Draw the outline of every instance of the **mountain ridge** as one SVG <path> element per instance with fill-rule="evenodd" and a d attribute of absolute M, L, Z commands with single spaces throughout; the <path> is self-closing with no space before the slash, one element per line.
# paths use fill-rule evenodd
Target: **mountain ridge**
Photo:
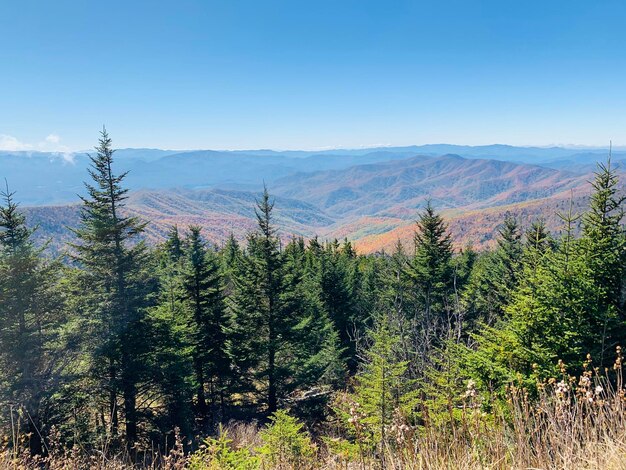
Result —
<path fill-rule="evenodd" d="M 501 220 L 503 211 L 517 212 L 522 217 L 537 216 L 558 206 L 570 190 L 583 193 L 590 175 L 533 165 L 482 159 L 469 159 L 456 155 L 431 156 L 420 155 L 411 157 L 357 165 L 342 169 L 298 173 L 278 179 L 268 187 L 276 200 L 276 221 L 283 239 L 299 236 L 309 238 L 318 235 L 321 239 L 349 238 L 363 253 L 390 249 L 392 239 L 409 241 L 413 220 L 429 198 L 449 222 L 451 230 L 462 243 L 473 240 L 478 248 L 490 245 L 495 227 L 481 220 Z M 241 240 L 255 227 L 254 205 L 260 188 L 254 191 L 228 187 L 145 189 L 130 191 L 126 211 L 149 222 L 145 236 L 150 243 L 162 240 L 169 226 L 201 225 L 206 238 L 214 244 L 221 244 L 231 233 Z M 78 204 L 24 207 L 32 223 L 41 225 L 42 240 L 48 233 L 53 235 L 58 246 L 72 237 L 66 227 L 78 224 Z M 555 226 L 549 216 L 551 229 Z"/>

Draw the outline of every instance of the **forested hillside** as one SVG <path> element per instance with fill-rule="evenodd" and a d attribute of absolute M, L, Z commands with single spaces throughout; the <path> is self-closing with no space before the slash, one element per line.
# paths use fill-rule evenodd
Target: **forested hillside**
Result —
<path fill-rule="evenodd" d="M 221 247 L 232 234 L 241 243 L 255 223 L 252 207 L 265 177 L 278 202 L 275 214 L 280 236 L 285 242 L 295 236 L 308 240 L 317 235 L 324 240 L 349 239 L 361 253 L 390 252 L 398 239 L 410 247 L 415 216 L 430 199 L 449 225 L 457 248 L 471 241 L 478 250 L 493 246 L 495 229 L 506 212 L 517 218 L 525 225 L 544 213 L 547 226 L 552 230 L 560 231 L 561 225 L 555 214 L 572 196 L 577 206 L 586 205 L 595 154 L 586 154 L 573 172 L 568 164 L 559 169 L 543 166 L 453 155 L 414 155 L 399 151 L 375 152 L 355 156 L 326 154 L 294 157 L 270 152 L 266 155 L 208 152 L 192 152 L 163 156 L 164 151 L 137 151 L 137 155 L 125 149 L 116 161 L 122 163 L 120 173 L 130 169 L 127 180 L 133 180 L 126 206 L 127 213 L 151 222 L 142 236 L 151 245 L 164 241 L 171 225 L 200 225 L 206 239 Z M 78 204 L 24 206 L 30 226 L 39 226 L 38 239 L 52 238 L 50 248 L 57 252 L 72 236 L 70 228 L 75 225 L 79 211 Z M 39 191 L 48 188 L 48 183 L 18 192 L 30 200 Z M 264 165 L 281 167 L 269 176 L 258 168 Z M 75 178 L 76 167 L 64 168 L 68 177 Z M 38 166 L 35 162 L 23 167 L 25 175 Z M 169 162 L 166 171 L 149 165 L 164 165 L 163 161 Z M 247 169 L 240 174 L 233 169 L 239 165 Z M 313 171 L 328 166 L 333 170 Z M 74 189 L 75 194 L 83 194 L 82 190 Z"/>
<path fill-rule="evenodd" d="M 621 187 L 611 159 L 598 165 L 588 190 L 571 195 L 584 177 L 554 169 L 475 159 L 467 166 L 460 157 L 434 157 L 436 165 L 423 166 L 426 160 L 405 158 L 355 169 L 353 192 L 370 192 L 369 205 L 382 205 L 375 214 L 393 216 L 396 202 L 388 194 L 413 193 L 404 211 L 414 208 L 409 244 L 387 239 L 384 252 L 366 255 L 347 240 L 314 236 L 333 224 L 338 213 L 360 214 L 365 205 L 351 205 L 351 194 L 332 186 L 341 172 L 275 183 L 280 196 L 274 198 L 267 187 L 258 198 L 246 191 L 220 190 L 129 193 L 108 133 L 104 130 L 90 163 L 81 202 L 62 210 L 71 232 L 45 232 L 65 240 L 53 255 L 27 217 L 49 217 L 37 208 L 22 210 L 8 180 L 0 209 L 0 461 L 2 468 L 114 468 L 223 469 L 397 468 L 582 468 L 591 457 L 598 468 L 618 468 L 626 456 L 626 407 L 621 344 L 626 344 L 626 238 Z M 480 201 L 499 201 L 479 223 L 495 233 L 492 246 L 473 239 L 457 217 L 454 238 L 441 213 L 440 192 L 482 208 Z M 512 215 L 522 192 L 551 197 L 555 204 L 533 206 L 521 217 Z M 475 180 L 486 172 L 493 185 L 460 186 L 454 182 Z M 201 222 L 223 230 L 220 237 L 200 226 Z M 410 175 L 428 172 L 418 188 Z M 158 229 L 149 221 L 153 215 L 161 220 Z"/>

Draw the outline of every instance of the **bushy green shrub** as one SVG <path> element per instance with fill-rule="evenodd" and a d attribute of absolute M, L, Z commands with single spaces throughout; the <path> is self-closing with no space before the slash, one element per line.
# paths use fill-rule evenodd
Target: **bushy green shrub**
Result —
<path fill-rule="evenodd" d="M 289 468 L 304 469 L 314 468 L 316 459 L 316 448 L 307 432 L 303 429 L 303 425 L 284 411 L 279 410 L 270 418 L 271 423 L 259 433 L 263 444 L 257 448 L 265 467 L 270 468 L 285 469 Z"/>

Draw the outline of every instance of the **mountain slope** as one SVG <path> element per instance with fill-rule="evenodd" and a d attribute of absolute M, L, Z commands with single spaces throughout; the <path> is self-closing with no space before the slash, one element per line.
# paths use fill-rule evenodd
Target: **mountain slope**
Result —
<path fill-rule="evenodd" d="M 473 208 L 487 207 L 546 197 L 568 188 L 578 186 L 586 178 L 572 173 L 543 167 L 492 160 L 466 159 L 456 155 L 447 155 L 439 157 L 419 156 L 411 158 L 367 165 L 361 165 L 338 171 L 328 171 L 295 175 L 276 181 L 272 188 L 275 193 L 288 197 L 298 198 L 321 208 L 337 218 L 353 218 L 363 216 L 377 216 L 412 217 L 417 209 L 429 199 L 440 209 L 464 207 Z"/>
<path fill-rule="evenodd" d="M 184 229 L 191 224 L 203 227 L 203 233 L 211 242 L 218 244 L 222 242 L 232 233 L 241 241 L 256 226 L 255 209 L 256 199 L 260 194 L 242 191 L 217 190 L 161 190 L 155 191 L 145 190 L 130 193 L 125 210 L 126 214 L 134 215 L 148 222 L 145 235 L 149 242 L 162 241 L 170 226 L 176 225 Z M 76 204 L 69 205 L 24 207 L 29 225 L 39 227 L 36 237 L 41 244 L 51 238 L 53 251 L 57 251 L 74 237 L 68 227 L 76 227 L 79 223 L 80 206 Z M 317 208 L 301 201 L 277 196 L 274 216 L 282 237 L 288 239 L 294 236 L 312 237 L 336 221 Z"/>
<path fill-rule="evenodd" d="M 384 162 L 394 163 L 420 155 L 424 158 L 453 153 L 468 159 L 488 159 L 513 162 L 539 163 L 543 166 L 564 169 L 582 174 L 590 170 L 596 161 L 605 159 L 608 151 L 604 149 L 582 149 L 517 147 L 494 145 L 476 147 L 439 144 L 419 146 L 367 148 L 361 149 L 338 149 L 322 151 L 278 151 L 266 150 L 227 151 L 204 150 L 185 151 L 150 149 L 121 149 L 116 152 L 116 167 L 119 172 L 128 171 L 127 185 L 131 189 L 168 189 L 176 187 L 189 189 L 220 188 L 258 190 L 263 181 L 272 185 L 276 180 L 300 173 L 347 169 L 351 167 Z M 86 152 L 62 153 L 14 151 L 0 151 L 0 180 L 7 179 L 12 189 L 17 190 L 24 204 L 37 205 L 60 204 L 78 201 L 78 194 L 84 194 L 83 182 L 89 162 Z M 622 151 L 613 153 L 615 161 L 626 159 L 626 153 Z M 349 192 L 338 192 L 337 197 L 351 197 Z"/>
<path fill-rule="evenodd" d="M 398 239 L 410 242 L 413 231 L 413 221 L 426 200 L 430 198 L 438 210 L 443 211 L 458 242 L 462 244 L 472 240 L 478 248 L 488 245 L 495 235 L 495 229 L 507 211 L 519 216 L 523 222 L 543 214 L 552 229 L 557 228 L 556 210 L 562 210 L 571 188 L 575 189 L 575 202 L 581 207 L 588 192 L 590 175 L 582 176 L 549 168 L 489 160 L 468 160 L 453 154 L 439 157 L 424 156 L 351 167 L 344 170 L 304 173 L 280 180 L 269 188 L 276 197 L 275 221 L 284 240 L 296 235 L 307 237 L 318 235 L 323 239 L 344 238 L 354 240 L 361 251 L 368 252 L 391 248 Z M 150 222 L 145 235 L 149 241 L 161 241 L 169 226 L 177 225 L 183 228 L 191 224 L 203 226 L 205 237 L 215 243 L 221 243 L 232 233 L 241 240 L 255 227 L 254 205 L 259 193 L 230 189 L 181 189 L 131 191 L 126 210 Z M 40 237 L 53 235 L 57 248 L 72 235 L 66 227 L 78 224 L 78 205 L 27 208 L 30 223 L 41 225 Z"/>

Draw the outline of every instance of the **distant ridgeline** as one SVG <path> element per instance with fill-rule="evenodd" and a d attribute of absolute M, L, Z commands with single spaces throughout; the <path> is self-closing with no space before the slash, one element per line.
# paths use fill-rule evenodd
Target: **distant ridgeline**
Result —
<path fill-rule="evenodd" d="M 282 238 L 288 240 L 293 236 L 350 239 L 363 254 L 392 249 L 398 239 L 410 245 L 415 215 L 429 199 L 449 223 L 457 247 L 471 241 L 478 250 L 493 245 L 495 230 L 505 213 L 513 214 L 524 227 L 541 214 L 548 228 L 558 232 L 563 228 L 556 213 L 563 210 L 572 198 L 577 209 L 586 204 L 595 163 L 605 159 L 608 151 L 603 149 L 527 148 L 500 146 L 469 147 L 445 145 L 316 152 L 232 151 L 189 151 L 183 152 L 143 149 L 121 149 L 114 154 L 120 172 L 129 172 L 125 182 L 132 191 L 127 202 L 127 211 L 151 222 L 144 235 L 150 243 L 162 241 L 170 225 L 198 224 L 212 243 L 223 244 L 232 232 L 240 242 L 254 225 L 253 205 L 264 181 L 277 199 L 276 222 Z M 55 252 L 71 236 L 68 228 L 76 224 L 78 195 L 85 195 L 83 180 L 89 160 L 87 153 L 61 154 L 0 152 L 0 176 L 6 177 L 29 215 L 29 224 L 39 224 L 38 239 L 53 238 L 50 247 Z M 619 171 L 625 152 L 613 152 L 613 164 Z"/>

